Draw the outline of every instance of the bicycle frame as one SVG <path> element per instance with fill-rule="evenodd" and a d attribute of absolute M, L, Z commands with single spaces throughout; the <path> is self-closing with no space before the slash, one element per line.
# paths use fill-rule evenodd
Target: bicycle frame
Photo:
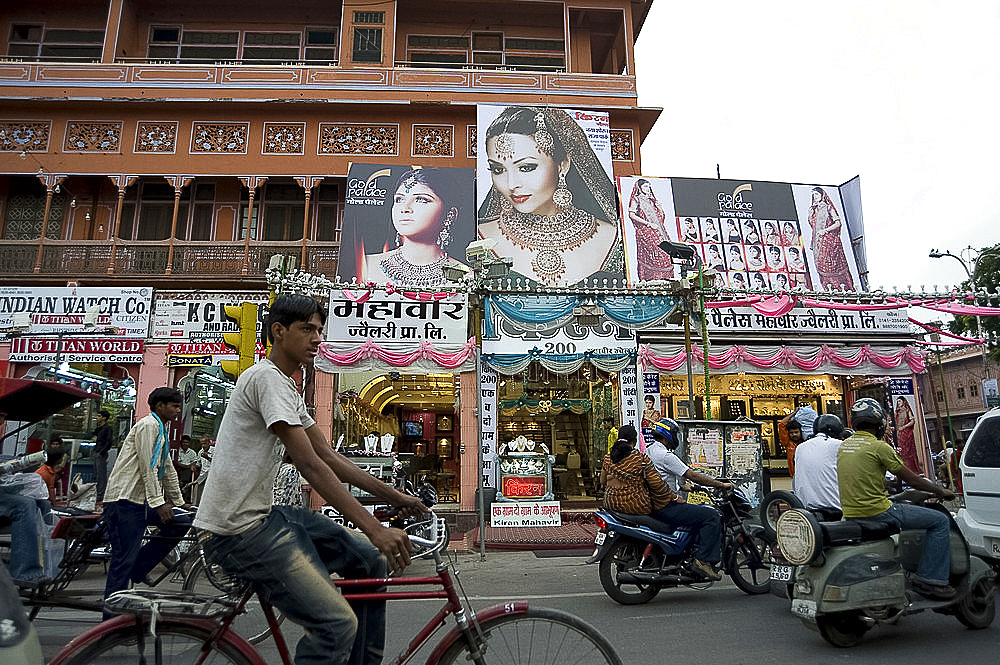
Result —
<path fill-rule="evenodd" d="M 446 622 L 448 616 L 455 615 L 456 626 L 443 636 L 426 660 L 429 665 L 435 664 L 454 643 L 464 639 L 471 645 L 478 645 L 475 625 L 496 617 L 527 613 L 528 605 L 527 601 L 514 601 L 496 605 L 475 614 L 470 622 L 458 593 L 448 565 L 444 563 L 439 552 L 434 552 L 436 575 L 423 577 L 375 578 L 333 580 L 334 585 L 341 589 L 346 600 L 444 599 L 445 603 L 391 663 L 401 665 L 408 662 Z M 254 591 L 247 590 L 233 608 L 220 619 L 186 616 L 182 618 L 164 617 L 157 620 L 159 624 L 171 622 L 200 627 L 211 632 L 211 641 L 226 642 L 235 647 L 255 665 L 267 665 L 254 646 L 229 628 L 232 621 L 252 598 L 258 596 L 283 665 L 292 665 L 290 653 L 270 603 Z M 51 661 L 50 665 L 60 665 L 80 643 L 88 643 L 124 626 L 135 626 L 144 630 L 150 618 L 140 615 L 121 615 L 99 625 L 74 639 Z M 428 586 L 432 585 L 441 588 L 418 591 L 362 591 L 370 588 Z M 210 652 L 203 650 L 202 659 Z M 200 660 L 191 665 L 202 665 Z"/>

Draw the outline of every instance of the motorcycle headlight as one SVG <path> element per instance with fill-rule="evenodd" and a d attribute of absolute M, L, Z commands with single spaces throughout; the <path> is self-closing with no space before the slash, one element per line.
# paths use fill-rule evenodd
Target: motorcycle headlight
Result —
<path fill-rule="evenodd" d="M 816 519 L 809 512 L 799 509 L 791 509 L 782 514 L 778 520 L 776 529 L 778 545 L 785 558 L 793 565 L 805 565 L 815 560 L 822 550 L 822 532 Z"/>

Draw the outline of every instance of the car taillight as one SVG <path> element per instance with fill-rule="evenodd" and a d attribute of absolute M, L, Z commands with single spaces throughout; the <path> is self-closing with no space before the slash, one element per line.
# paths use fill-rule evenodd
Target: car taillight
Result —
<path fill-rule="evenodd" d="M 599 515 L 595 515 L 595 522 L 599 529 L 606 529 L 607 525 L 606 521 Z"/>

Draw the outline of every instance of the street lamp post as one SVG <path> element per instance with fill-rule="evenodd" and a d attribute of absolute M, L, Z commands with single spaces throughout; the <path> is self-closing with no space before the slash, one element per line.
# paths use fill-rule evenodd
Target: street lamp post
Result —
<path fill-rule="evenodd" d="M 929 253 L 930 258 L 952 257 L 960 263 L 965 271 L 971 287 L 974 292 L 977 287 L 975 280 L 975 276 L 978 265 L 978 261 L 985 252 L 981 252 L 977 257 L 973 258 L 974 249 L 970 245 L 963 249 L 958 254 L 954 254 L 947 250 L 943 252 L 933 248 Z M 976 328 L 976 334 L 983 340 L 981 344 L 981 352 L 983 364 L 983 375 L 984 379 L 990 379 L 989 372 L 986 338 L 983 330 L 981 316 L 975 314 Z M 966 261 L 961 255 L 964 252 L 968 253 L 969 259 L 973 264 L 971 271 Z M 993 247 L 985 251 L 993 251 Z"/>

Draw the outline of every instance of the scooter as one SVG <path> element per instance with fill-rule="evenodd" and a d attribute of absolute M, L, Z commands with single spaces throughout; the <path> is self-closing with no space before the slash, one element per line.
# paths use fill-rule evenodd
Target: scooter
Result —
<path fill-rule="evenodd" d="M 925 502 L 932 494 L 911 489 L 890 498 L 896 501 L 907 501 L 940 511 L 948 516 L 951 526 L 951 567 L 950 584 L 958 591 L 954 597 L 946 600 L 928 598 L 917 593 L 910 585 L 908 574 L 916 572 L 923 550 L 924 530 L 899 530 L 878 521 L 854 519 L 836 522 L 821 522 L 809 511 L 793 508 L 784 512 L 777 521 L 777 540 L 782 553 L 795 568 L 791 611 L 809 628 L 818 630 L 827 642 L 840 648 L 857 645 L 866 632 L 879 623 L 894 624 L 905 615 L 927 610 L 953 615 L 969 629 L 988 628 L 995 616 L 996 573 L 979 557 L 970 554 L 968 544 L 947 509 L 937 504 Z"/>
<path fill-rule="evenodd" d="M 712 583 L 693 567 L 695 534 L 687 528 L 674 528 L 649 516 L 624 514 L 602 508 L 594 514 L 599 529 L 595 539 L 596 550 L 587 563 L 599 563 L 599 577 L 604 591 L 616 602 L 627 605 L 645 603 L 655 597 L 661 589 L 684 586 L 706 589 Z M 739 491 L 719 495 L 708 488 L 698 488 L 709 496 L 713 505 L 723 516 L 723 567 L 740 589 L 749 594 L 767 593 L 770 585 L 770 551 L 760 526 L 745 522 L 754 513 L 751 505 Z"/>

